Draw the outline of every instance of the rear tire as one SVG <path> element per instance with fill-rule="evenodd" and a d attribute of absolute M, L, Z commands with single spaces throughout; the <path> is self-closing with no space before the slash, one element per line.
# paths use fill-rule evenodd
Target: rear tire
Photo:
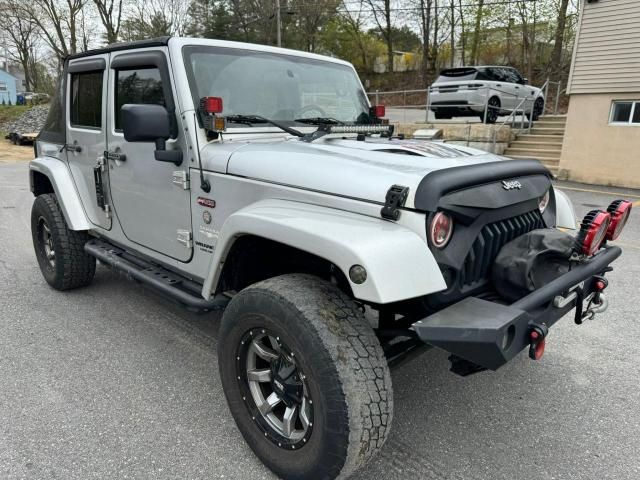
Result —
<path fill-rule="evenodd" d="M 481 121 L 487 124 L 495 124 L 499 116 L 500 112 L 501 103 L 499 97 L 491 97 L 488 101 L 488 106 L 485 119 L 485 112 L 481 113 L 480 116 Z"/>
<path fill-rule="evenodd" d="M 333 285 L 310 275 L 294 274 L 274 278 L 252 285 L 235 296 L 224 313 L 219 336 L 218 361 L 223 388 L 232 414 L 243 436 L 256 455 L 276 474 L 285 479 L 346 477 L 360 467 L 382 447 L 390 430 L 393 406 L 391 379 L 384 354 L 372 329 L 355 303 Z M 289 388 L 297 395 L 289 395 Z"/>
<path fill-rule="evenodd" d="M 36 255 L 42 274 L 49 285 L 58 290 L 66 290 L 85 286 L 91 283 L 95 273 L 96 262 L 95 258 L 85 253 L 84 245 L 90 238 L 86 232 L 69 230 L 60 207 L 54 194 L 45 194 L 37 197 L 32 207 L 31 222 L 32 237 Z"/>

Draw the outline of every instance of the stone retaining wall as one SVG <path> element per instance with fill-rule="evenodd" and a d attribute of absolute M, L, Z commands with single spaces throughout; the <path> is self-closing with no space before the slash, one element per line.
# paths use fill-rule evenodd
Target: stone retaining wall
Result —
<path fill-rule="evenodd" d="M 408 138 L 412 138 L 416 130 L 425 129 L 437 129 L 442 131 L 442 135 L 441 139 L 446 143 L 452 143 L 472 147 L 501 155 L 508 146 L 512 138 L 512 130 L 510 126 L 506 125 L 501 128 L 494 125 L 477 124 L 433 123 L 411 123 L 409 124 L 396 124 L 396 132 L 404 135 Z M 495 149 L 494 146 L 494 135 L 495 137 Z"/>

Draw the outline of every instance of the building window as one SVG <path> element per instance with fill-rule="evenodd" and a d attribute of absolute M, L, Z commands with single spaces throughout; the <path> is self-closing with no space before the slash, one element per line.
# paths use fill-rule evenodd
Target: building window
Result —
<path fill-rule="evenodd" d="M 0 91 L 7 91 L 7 86 L 6 82 L 0 82 Z"/>
<path fill-rule="evenodd" d="M 71 75 L 70 121 L 72 126 L 101 129 L 102 116 L 102 99 L 103 77 L 103 71 L 95 72 L 84 72 Z"/>
<path fill-rule="evenodd" d="M 612 105 L 610 120 L 610 124 L 621 125 L 636 125 L 640 126 L 640 101 L 615 101 Z"/>

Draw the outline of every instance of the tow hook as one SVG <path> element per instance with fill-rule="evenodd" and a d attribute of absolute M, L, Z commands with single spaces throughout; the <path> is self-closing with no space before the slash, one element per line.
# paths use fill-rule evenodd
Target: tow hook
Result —
<path fill-rule="evenodd" d="M 548 328 L 545 324 L 541 324 L 533 323 L 530 327 L 529 337 L 530 337 L 529 357 L 533 360 L 540 360 L 544 354 L 546 342 L 546 337 L 548 333 Z"/>
<path fill-rule="evenodd" d="M 608 285 L 608 280 L 603 276 L 594 276 L 594 290 L 591 296 L 586 298 L 589 300 L 586 308 L 583 313 L 580 307 L 580 311 L 576 310 L 576 323 L 581 324 L 585 320 L 592 320 L 596 314 L 602 313 L 608 309 L 608 301 L 603 291 Z"/>

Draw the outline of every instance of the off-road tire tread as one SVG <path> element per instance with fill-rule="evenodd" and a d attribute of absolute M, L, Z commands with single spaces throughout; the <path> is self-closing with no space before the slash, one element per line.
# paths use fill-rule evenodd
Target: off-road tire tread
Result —
<path fill-rule="evenodd" d="M 69 229 L 55 194 L 44 194 L 37 197 L 34 204 L 32 215 L 42 215 L 46 219 L 55 243 L 56 251 L 56 274 L 54 279 L 48 283 L 57 290 L 68 290 L 89 285 L 94 278 L 96 266 L 96 259 L 85 252 L 84 245 L 91 238 L 85 231 L 75 231 Z M 34 245 L 38 241 L 36 237 L 37 233 L 33 231 Z M 39 207 L 45 210 L 38 214 Z M 32 228 L 35 220 L 32 217 Z"/>
<path fill-rule="evenodd" d="M 311 275 L 299 274 L 291 274 L 269 279 L 250 286 L 245 291 L 257 290 L 275 297 L 277 301 L 289 303 L 289 307 L 297 309 L 311 324 L 320 340 L 317 348 L 323 347 L 332 360 L 338 373 L 334 381 L 344 396 L 349 411 L 348 424 L 339 425 L 350 434 L 344 465 L 336 465 L 340 469 L 331 473 L 330 478 L 345 478 L 362 466 L 382 448 L 389 434 L 393 415 L 393 396 L 390 372 L 382 349 L 372 328 L 365 318 L 361 309 L 353 300 L 332 284 Z"/>

